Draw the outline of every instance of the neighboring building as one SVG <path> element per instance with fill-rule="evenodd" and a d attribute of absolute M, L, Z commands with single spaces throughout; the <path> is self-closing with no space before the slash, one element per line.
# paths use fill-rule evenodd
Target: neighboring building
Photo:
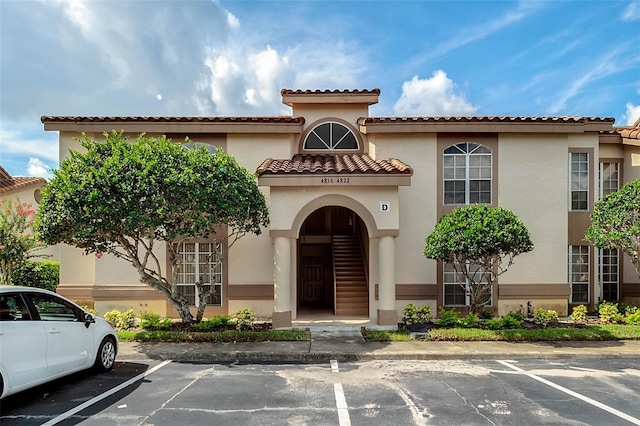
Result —
<path fill-rule="evenodd" d="M 4 199 L 19 200 L 20 202 L 29 204 L 35 210 L 40 202 L 40 192 L 42 187 L 46 184 L 46 179 L 39 177 L 16 177 L 12 176 L 0 165 L 0 198 Z M 46 249 L 38 250 L 37 255 L 48 256 L 49 260 L 58 261 L 58 247 L 47 247 Z"/>
<path fill-rule="evenodd" d="M 45 130 L 60 131 L 60 160 L 68 157 L 70 149 L 81 149 L 77 138 L 82 132 L 98 140 L 103 132 L 123 130 L 127 135 L 165 135 L 179 142 L 187 136 L 193 141 L 219 147 L 235 157 L 240 164 L 256 174 L 269 203 L 271 226 L 263 235 L 240 238 L 221 264 L 200 265 L 198 253 L 221 249 L 201 240 L 183 246 L 184 259 L 192 267 L 181 275 L 182 290 L 196 300 L 194 280 L 200 269 L 214 271 L 206 276 L 219 290 L 204 315 L 227 314 L 248 306 L 264 317 L 273 317 L 274 326 L 286 326 L 308 311 L 324 311 L 328 319 L 343 316 L 370 317 L 382 325 L 397 325 L 398 314 L 407 303 L 464 308 L 468 303 L 451 269 L 422 255 L 426 239 L 440 216 L 463 204 L 480 203 L 508 208 L 524 221 L 536 246 L 531 253 L 520 255 L 492 292 L 491 309 L 502 315 L 512 310 L 545 307 L 566 316 L 572 304 L 594 304 L 603 299 L 640 302 L 640 283 L 630 263 L 614 250 L 599 251 L 583 240 L 594 201 L 640 175 L 640 120 L 633 127 L 613 128 L 614 118 L 580 117 L 369 117 L 369 106 L 378 103 L 378 89 L 346 91 L 282 91 L 283 103 L 293 108 L 291 117 L 42 117 Z M 86 256 L 81 250 L 61 247 L 61 293 L 79 300 L 93 299 L 99 312 L 115 309 L 152 310 L 165 316 L 178 316 L 158 292 L 140 283 L 135 269 L 115 258 Z"/>

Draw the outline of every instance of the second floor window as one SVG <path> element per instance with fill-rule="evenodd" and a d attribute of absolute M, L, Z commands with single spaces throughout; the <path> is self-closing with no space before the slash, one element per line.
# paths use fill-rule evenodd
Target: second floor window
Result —
<path fill-rule="evenodd" d="M 588 211 L 589 207 L 589 154 L 582 152 L 576 152 L 574 153 L 570 153 L 570 201 L 570 210 L 575 211 Z"/>
<path fill-rule="evenodd" d="M 599 196 L 603 197 L 611 193 L 618 191 L 619 187 L 619 163 L 615 162 L 601 162 L 599 165 Z"/>
<path fill-rule="evenodd" d="M 464 142 L 449 147 L 444 150 L 443 161 L 444 205 L 465 205 L 478 203 L 485 204 L 490 204 L 492 199 L 492 154 L 490 149 L 486 146 L 470 142 Z"/>

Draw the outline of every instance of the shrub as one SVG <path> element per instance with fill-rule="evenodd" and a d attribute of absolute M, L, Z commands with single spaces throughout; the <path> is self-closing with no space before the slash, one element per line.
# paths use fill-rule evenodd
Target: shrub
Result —
<path fill-rule="evenodd" d="M 521 311 L 517 312 L 509 312 L 508 314 L 501 318 L 502 324 L 502 329 L 516 329 L 521 328 L 524 320 L 524 313 Z"/>
<path fill-rule="evenodd" d="M 230 322 L 230 317 L 226 316 L 218 316 L 208 319 L 204 319 L 200 322 L 193 325 L 193 327 L 199 330 L 204 331 L 209 330 L 213 330 L 220 327 L 228 325 Z"/>
<path fill-rule="evenodd" d="M 55 291 L 59 283 L 60 269 L 59 262 L 49 261 L 36 262 L 34 261 L 26 261 L 18 266 L 12 273 L 12 282 L 17 285 L 40 288 L 52 291 Z"/>
<path fill-rule="evenodd" d="M 135 324 L 135 316 L 132 308 L 124 312 L 120 312 L 119 310 L 115 309 L 108 312 L 104 315 L 104 319 L 111 323 L 114 327 L 122 330 L 126 330 L 132 328 Z"/>
<path fill-rule="evenodd" d="M 244 308 L 239 311 L 235 313 L 231 316 L 231 323 L 235 324 L 236 330 L 241 331 L 247 331 L 253 329 L 253 322 L 257 320 L 255 313 L 249 308 Z"/>
<path fill-rule="evenodd" d="M 143 329 L 150 330 L 167 330 L 171 328 L 172 323 L 171 319 L 167 318 L 162 318 L 157 314 L 149 312 L 140 312 L 140 325 Z"/>
<path fill-rule="evenodd" d="M 607 302 L 602 302 L 599 306 L 598 310 L 599 318 L 602 323 L 620 323 L 624 321 L 624 316 L 619 312 L 617 303 Z"/>
<path fill-rule="evenodd" d="M 506 316 L 517 320 L 521 322 L 524 321 L 524 320 L 526 316 L 522 307 L 516 311 L 509 311 Z"/>
<path fill-rule="evenodd" d="M 624 321 L 626 324 L 633 325 L 640 325 L 640 310 L 634 310 L 636 311 L 632 313 L 625 317 Z"/>
<path fill-rule="evenodd" d="M 570 316 L 571 320 L 575 322 L 585 322 L 587 319 L 587 309 L 586 305 L 580 305 L 574 307 L 572 312 Z"/>
<path fill-rule="evenodd" d="M 420 324 L 428 324 L 431 320 L 431 309 L 429 305 L 425 305 L 420 307 L 410 303 L 405 306 L 403 311 L 402 322 L 405 326 L 409 325 Z"/>
<path fill-rule="evenodd" d="M 494 318 L 494 313 L 490 310 L 482 310 L 479 315 L 481 319 L 486 320 L 488 320 Z"/>
<path fill-rule="evenodd" d="M 483 325 L 484 328 L 489 330 L 512 329 L 517 329 L 522 327 L 523 319 L 520 319 L 520 315 L 518 313 L 510 312 L 501 318 L 490 319 L 485 321 Z"/>
<path fill-rule="evenodd" d="M 97 315 L 97 311 L 95 309 L 88 307 L 90 306 L 84 305 L 79 305 L 83 310 L 95 316 Z"/>
<path fill-rule="evenodd" d="M 458 325 L 459 321 L 459 315 L 457 311 L 453 308 L 446 310 L 442 307 L 439 307 L 439 314 L 440 318 L 433 322 L 438 326 L 443 327 L 452 327 Z"/>
<path fill-rule="evenodd" d="M 638 307 L 633 305 L 628 305 L 621 303 L 620 303 L 618 307 L 619 312 L 624 315 L 629 315 L 633 314 L 638 311 Z"/>
<path fill-rule="evenodd" d="M 539 308 L 534 311 L 534 323 L 546 327 L 557 323 L 559 319 L 557 312 L 554 310 L 550 310 Z"/>
<path fill-rule="evenodd" d="M 477 314 L 473 313 L 470 313 L 467 315 L 459 321 L 459 325 L 464 328 L 475 328 L 477 327 L 479 322 L 479 318 Z"/>

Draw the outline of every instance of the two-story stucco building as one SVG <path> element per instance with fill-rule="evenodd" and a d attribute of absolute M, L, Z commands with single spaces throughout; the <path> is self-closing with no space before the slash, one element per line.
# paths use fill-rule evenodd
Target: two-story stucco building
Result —
<path fill-rule="evenodd" d="M 99 140 L 103 132 L 123 130 L 128 136 L 165 134 L 178 143 L 188 136 L 192 141 L 220 148 L 233 155 L 242 166 L 257 173 L 259 185 L 267 197 L 272 224 L 262 235 L 242 237 L 218 265 L 199 265 L 200 254 L 217 249 L 205 241 L 195 241 L 181 247 L 189 265 L 180 276 L 180 288 L 196 301 L 195 281 L 200 269 L 215 271 L 204 275 L 218 289 L 204 315 L 227 314 L 249 306 L 259 315 L 272 318 L 275 327 L 285 327 L 312 310 L 331 319 L 349 316 L 369 318 L 381 325 L 394 325 L 406 303 L 462 308 L 469 303 L 451 268 L 422 256 L 426 238 L 442 215 L 463 204 L 480 203 L 509 208 L 525 222 L 535 245 L 533 252 L 521 255 L 492 291 L 490 308 L 502 315 L 511 310 L 546 307 L 566 316 L 572 304 L 592 304 L 602 300 L 640 301 L 640 282 L 629 262 L 614 250 L 600 251 L 583 240 L 595 200 L 640 175 L 640 121 L 633 127 L 615 127 L 613 118 L 585 117 L 371 117 L 368 108 L 379 101 L 378 89 L 346 91 L 282 91 L 282 102 L 291 107 L 292 116 L 238 117 L 42 117 L 45 129 L 60 132 L 60 158 L 81 147 L 75 139 L 83 132 Z M 139 282 L 136 270 L 116 258 L 89 256 L 71 247 L 61 247 L 61 293 L 78 300 L 93 300 L 99 313 L 112 309 L 151 310 L 165 316 L 177 316 L 172 307 L 154 290 Z"/>

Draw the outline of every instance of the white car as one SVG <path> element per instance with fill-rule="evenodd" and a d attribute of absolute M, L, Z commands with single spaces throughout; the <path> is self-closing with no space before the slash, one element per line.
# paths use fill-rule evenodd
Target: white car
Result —
<path fill-rule="evenodd" d="M 118 341 L 114 331 L 108 322 L 87 312 L 71 301 L 53 292 L 37 288 L 0 285 L 0 398 L 10 395 L 78 371 L 93 367 L 98 371 L 109 371 L 114 365 L 118 347 Z"/>

